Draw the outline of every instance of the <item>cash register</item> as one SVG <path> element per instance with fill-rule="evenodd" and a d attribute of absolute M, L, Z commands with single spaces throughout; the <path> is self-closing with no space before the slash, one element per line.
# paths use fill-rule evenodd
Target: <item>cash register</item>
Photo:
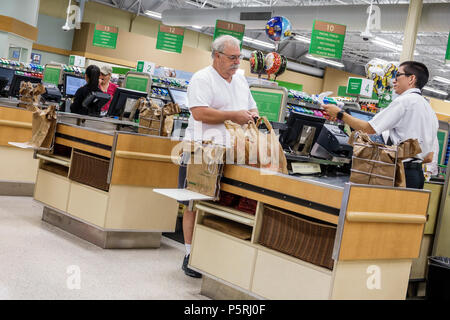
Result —
<path fill-rule="evenodd" d="M 327 123 L 325 118 L 292 111 L 287 120 L 285 128 L 280 131 L 280 143 L 285 151 L 286 157 L 289 161 L 306 162 L 315 162 L 326 165 L 337 166 L 350 164 L 353 150 L 352 146 L 348 144 L 348 135 L 338 126 L 333 124 Z"/>

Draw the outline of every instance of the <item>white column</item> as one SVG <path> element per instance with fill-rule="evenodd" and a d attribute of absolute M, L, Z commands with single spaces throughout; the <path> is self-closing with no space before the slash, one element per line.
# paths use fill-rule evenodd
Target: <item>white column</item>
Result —
<path fill-rule="evenodd" d="M 403 47 L 400 59 L 400 62 L 411 60 L 414 60 L 414 52 L 416 41 L 418 28 L 422 11 L 423 4 L 423 0 L 411 0 L 409 6 L 408 14 L 406 22 L 404 34 Z"/>

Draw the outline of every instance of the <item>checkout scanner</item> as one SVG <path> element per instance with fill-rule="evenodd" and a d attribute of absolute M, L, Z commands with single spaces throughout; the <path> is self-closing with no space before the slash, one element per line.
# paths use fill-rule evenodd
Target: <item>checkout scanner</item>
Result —
<path fill-rule="evenodd" d="M 311 156 L 318 158 L 329 160 L 334 162 L 345 163 L 350 163 L 353 151 L 353 147 L 347 142 L 349 138 L 345 132 L 335 125 L 328 124 L 324 124 L 316 141 L 311 150 Z"/>
<path fill-rule="evenodd" d="M 337 164 L 347 164 L 351 162 L 353 147 L 348 144 L 348 136 L 339 126 L 327 123 L 325 118 L 292 111 L 287 121 L 285 130 L 280 135 L 280 142 L 290 159 L 301 161 L 307 161 L 313 158 L 328 160 Z"/>

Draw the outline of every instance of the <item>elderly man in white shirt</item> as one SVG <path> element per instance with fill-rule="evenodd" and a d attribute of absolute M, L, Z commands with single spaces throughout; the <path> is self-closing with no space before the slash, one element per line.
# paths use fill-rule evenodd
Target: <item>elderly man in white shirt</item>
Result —
<path fill-rule="evenodd" d="M 437 116 L 426 99 L 422 97 L 421 90 L 427 82 L 429 77 L 429 73 L 427 68 L 423 63 L 412 61 L 406 61 L 400 64 L 394 83 L 394 90 L 399 96 L 384 110 L 379 113 L 372 119 L 368 121 L 359 120 L 344 112 L 339 107 L 328 105 L 321 105 L 332 118 L 341 119 L 351 127 L 356 130 L 360 130 L 369 134 L 380 134 L 384 131 L 389 130 L 389 136 L 393 144 L 398 144 L 410 138 L 417 139 L 420 145 L 422 152 L 413 159 L 406 159 L 403 163 L 405 168 L 406 184 L 406 188 L 412 188 L 423 189 L 424 181 L 424 176 L 422 167 L 422 163 L 433 150 L 433 147 L 437 138 L 438 122 Z"/>
<path fill-rule="evenodd" d="M 224 121 L 229 120 L 242 125 L 258 116 L 257 106 L 252 96 L 247 82 L 244 76 L 236 73 L 242 59 L 239 40 L 229 35 L 224 35 L 214 40 L 212 44 L 212 52 L 213 64 L 195 73 L 191 79 L 187 92 L 188 98 L 188 104 L 191 114 L 185 134 L 185 140 L 206 141 L 212 141 L 218 144 L 227 145 L 227 134 Z M 188 268 L 188 264 L 195 218 L 195 212 L 185 209 L 183 216 L 183 229 L 186 252 L 182 267 L 186 275 L 193 277 L 201 277 L 200 273 Z M 185 188 L 186 168 L 189 154 L 185 153 L 180 166 L 178 188 Z"/>

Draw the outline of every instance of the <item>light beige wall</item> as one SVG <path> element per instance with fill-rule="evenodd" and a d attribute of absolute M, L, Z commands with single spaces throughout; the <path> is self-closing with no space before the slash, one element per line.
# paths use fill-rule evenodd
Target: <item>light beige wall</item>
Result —
<path fill-rule="evenodd" d="M 363 77 L 360 75 L 358 75 L 343 71 L 332 68 L 326 67 L 323 82 L 322 92 L 328 91 L 332 91 L 334 93 L 331 95 L 337 95 L 339 85 L 340 86 L 346 86 L 348 81 L 349 76 L 350 77 Z"/>
<path fill-rule="evenodd" d="M 210 64 L 210 47 L 212 40 L 211 36 L 185 29 L 183 54 L 167 53 L 155 49 L 158 29 L 160 22 L 143 16 L 136 16 L 128 12 L 94 2 L 86 2 L 83 22 L 119 26 L 118 48 L 114 50 L 98 48 L 98 47 L 86 49 L 78 44 L 73 47 L 74 54 L 82 52 L 88 52 L 95 55 L 89 58 L 101 60 L 101 57 L 112 59 L 106 62 L 134 67 L 137 60 L 141 59 L 154 62 L 161 65 L 187 71 L 194 72 Z M 305 92 L 312 94 L 320 93 L 323 86 L 323 79 L 287 70 L 278 80 L 302 84 Z M 69 0 L 41 0 L 40 13 L 56 17 L 65 18 L 65 13 Z M 254 76 L 249 71 L 249 61 L 242 61 L 241 68 L 245 70 L 245 76 Z M 125 38 L 131 38 L 135 41 L 127 40 L 125 45 L 119 43 Z"/>

